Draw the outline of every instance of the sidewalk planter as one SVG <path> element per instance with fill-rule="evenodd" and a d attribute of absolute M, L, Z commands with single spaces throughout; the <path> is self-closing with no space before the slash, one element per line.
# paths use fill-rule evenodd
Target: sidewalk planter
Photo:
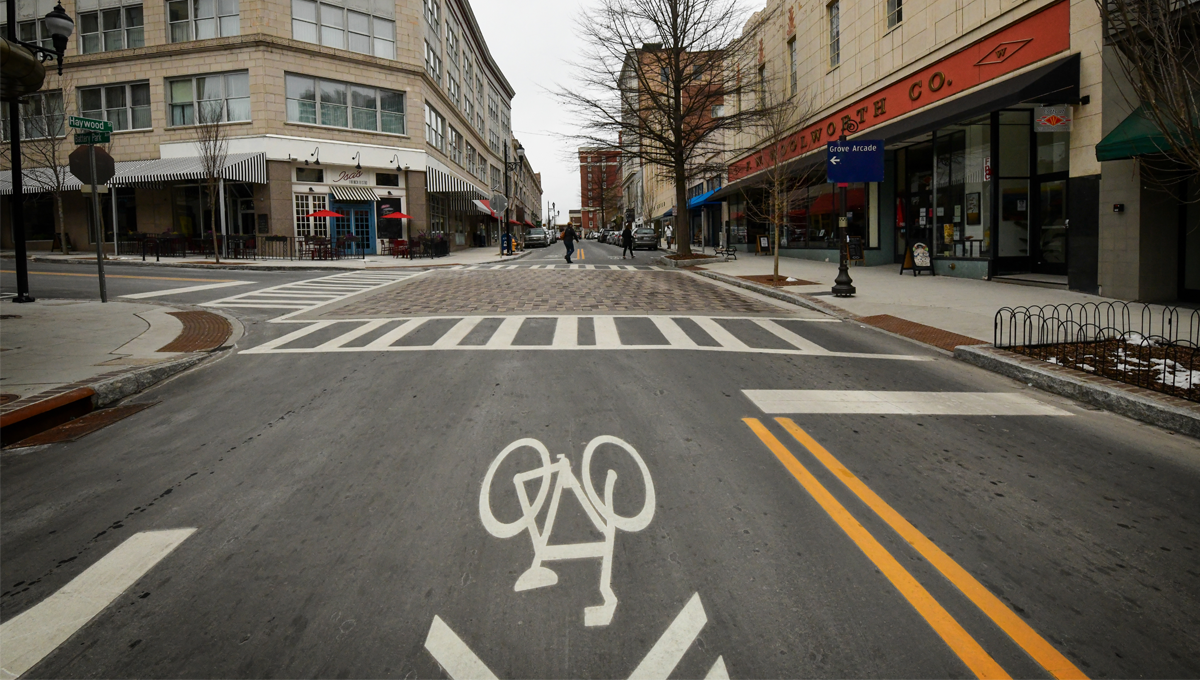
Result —
<path fill-rule="evenodd" d="M 720 261 L 720 258 L 713 256 L 706 256 L 683 259 L 675 259 L 671 256 L 662 256 L 652 260 L 652 264 L 673 268 L 680 268 L 708 264 Z"/>

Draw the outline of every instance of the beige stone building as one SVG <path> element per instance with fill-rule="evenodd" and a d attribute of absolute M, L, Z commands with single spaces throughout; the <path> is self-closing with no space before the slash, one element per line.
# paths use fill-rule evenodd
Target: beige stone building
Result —
<path fill-rule="evenodd" d="M 49 74 L 45 87 L 22 106 L 28 137 L 65 132 L 63 114 L 108 120 L 115 129 L 109 149 L 119 166 L 103 205 L 105 240 L 134 243 L 138 235 L 168 233 L 194 238 L 214 228 L 230 236 L 257 237 L 260 251 L 268 240 L 356 237 L 357 246 L 373 253 L 386 239 L 430 236 L 454 249 L 487 244 L 492 237 L 486 208 L 475 202 L 502 187 L 505 145 L 511 144 L 512 87 L 494 61 L 467 0 L 169 0 L 152 4 L 137 0 L 63 0 L 76 23 L 61 79 Z M 196 137 L 198 114 L 207 111 L 219 117 L 229 142 L 215 216 L 200 178 Z M 49 202 L 26 187 L 26 233 L 32 249 L 48 248 L 55 228 Z M 73 247 L 82 249 L 95 241 L 89 213 L 78 190 L 67 194 L 66 224 Z M 16 0 L 21 37 L 41 40 L 38 18 L 50 10 L 46 0 Z M 11 182 L 6 172 L 0 181 L 4 201 L 11 200 Z M 342 217 L 308 217 L 319 210 L 331 210 Z M 4 247 L 11 247 L 10 224 L 4 223 Z M 525 208 L 536 216 L 540 195 Z M 74 145 L 62 144 L 61 164 Z M 398 211 L 411 219 L 383 218 Z"/>
<path fill-rule="evenodd" d="M 781 226 L 782 255 L 837 261 L 839 198 L 828 178 L 827 144 L 845 135 L 851 143 L 880 140 L 884 149 L 884 181 L 850 183 L 846 191 L 850 235 L 862 241 L 866 264 L 927 262 L 937 274 L 983 278 L 1010 276 L 1128 299 L 1167 300 L 1200 296 L 1200 211 L 1156 190 L 1139 172 L 1139 160 L 1125 157 L 1104 140 L 1135 108 L 1122 95 L 1105 41 L 1094 0 L 834 0 L 818 3 L 769 0 L 771 20 L 755 55 L 748 55 L 741 72 L 760 84 L 760 97 L 789 102 L 794 116 L 778 150 L 791 176 L 809 176 L 809 185 L 792 191 L 788 223 Z M 757 149 L 731 157 L 727 181 L 710 199 L 724 199 L 732 241 L 752 244 L 772 227 L 752 219 L 752 203 L 762 197 L 758 185 L 771 165 L 760 130 L 732 137 L 729 147 Z M 727 102 L 726 106 L 753 106 L 748 102 Z"/>

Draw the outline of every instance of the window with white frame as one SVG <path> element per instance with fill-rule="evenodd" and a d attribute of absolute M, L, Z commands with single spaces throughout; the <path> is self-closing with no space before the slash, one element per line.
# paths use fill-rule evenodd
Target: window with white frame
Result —
<path fill-rule="evenodd" d="M 501 155 L 503 151 L 500 137 L 495 130 L 489 130 L 489 138 L 488 145 L 491 150 L 498 155 Z"/>
<path fill-rule="evenodd" d="M 457 65 L 459 62 L 459 40 L 456 32 L 452 27 L 448 27 L 446 38 L 446 58 L 452 63 Z"/>
<path fill-rule="evenodd" d="M 450 126 L 448 138 L 449 154 L 450 159 L 460 165 L 463 165 L 463 147 L 464 141 L 462 135 L 452 126 Z"/>
<path fill-rule="evenodd" d="M 797 76 L 797 63 L 796 38 L 794 37 L 788 41 L 789 61 L 789 74 L 790 94 L 793 96 L 797 94 L 798 81 Z"/>
<path fill-rule="evenodd" d="M 302 41 L 387 59 L 395 59 L 395 22 L 389 19 L 313 0 L 292 0 L 292 16 L 293 38 Z"/>
<path fill-rule="evenodd" d="M 446 118 L 442 115 L 426 101 L 425 108 L 426 134 L 428 143 L 441 151 L 445 152 Z"/>
<path fill-rule="evenodd" d="M 216 74 L 169 80 L 167 86 L 170 126 L 189 126 L 200 122 L 213 120 L 223 122 L 246 121 L 251 119 L 248 72 Z"/>
<path fill-rule="evenodd" d="M 488 119 L 493 126 L 498 125 L 499 121 L 499 115 L 497 102 L 497 98 L 494 93 L 489 93 L 488 100 Z"/>
<path fill-rule="evenodd" d="M 427 72 L 433 80 L 439 84 L 441 83 L 442 63 L 440 55 L 437 54 L 437 49 L 427 41 L 425 43 L 425 67 Z"/>
<path fill-rule="evenodd" d="M 148 81 L 91 88 L 82 88 L 78 89 L 80 116 L 87 118 L 106 120 L 111 123 L 114 131 L 142 129 L 152 128 L 151 114 L 150 87 Z"/>
<path fill-rule="evenodd" d="M 355 85 L 347 83 L 293 74 L 285 74 L 286 108 L 288 122 L 347 128 L 396 134 L 406 134 L 405 107 L 405 93 L 401 92 Z"/>
<path fill-rule="evenodd" d="M 490 166 L 491 181 L 493 190 L 498 190 L 502 189 L 502 181 L 501 172 L 499 168 L 495 166 Z"/>
<path fill-rule="evenodd" d="M 829 51 L 830 67 L 834 67 L 840 64 L 840 0 L 835 0 L 829 4 L 827 8 L 829 28 Z"/>
<path fill-rule="evenodd" d="M 507 105 L 502 105 L 500 114 L 501 122 L 501 129 L 506 133 L 511 133 L 511 116 L 510 111 Z"/>
<path fill-rule="evenodd" d="M 447 83 L 447 90 L 451 101 L 457 109 L 460 105 L 460 93 L 459 84 L 452 72 L 448 74 Z"/>
<path fill-rule="evenodd" d="M 438 0 L 423 0 L 424 8 L 424 14 L 427 21 L 435 29 L 439 28 L 440 16 L 440 6 Z"/>
<path fill-rule="evenodd" d="M 295 193 L 294 198 L 295 230 L 296 236 L 305 238 L 318 237 L 324 238 L 329 236 L 328 223 L 328 218 L 322 217 L 309 217 L 311 214 L 327 208 L 327 195 L 314 193 Z"/>
<path fill-rule="evenodd" d="M 22 21 L 17 23 L 17 36 L 20 41 L 35 44 L 53 50 L 53 42 L 49 30 L 43 18 L 38 20 Z M 7 38 L 7 23 L 0 23 L 0 34 Z"/>
<path fill-rule="evenodd" d="M 169 0 L 167 7 L 170 41 L 174 43 L 220 37 L 235 36 L 240 34 L 239 0 Z"/>
<path fill-rule="evenodd" d="M 63 137 L 66 133 L 64 104 L 62 90 L 33 93 L 20 99 L 21 132 L 22 138 L 27 140 L 54 137 Z M 6 102 L 0 109 L 0 123 L 2 139 L 7 142 L 10 138 L 9 107 Z"/>
<path fill-rule="evenodd" d="M 79 48 L 81 53 L 86 54 L 142 47 L 145 45 L 144 36 L 144 24 L 142 3 L 97 11 L 80 13 L 78 17 L 79 21 Z"/>
<path fill-rule="evenodd" d="M 466 164 L 465 166 L 469 174 L 473 176 L 476 175 L 476 158 L 477 154 L 476 150 L 472 144 L 467 141 L 465 145 L 466 149 L 465 154 Z"/>
<path fill-rule="evenodd" d="M 901 23 L 903 18 L 902 13 L 902 0 L 887 0 L 887 27 L 890 29 Z"/>

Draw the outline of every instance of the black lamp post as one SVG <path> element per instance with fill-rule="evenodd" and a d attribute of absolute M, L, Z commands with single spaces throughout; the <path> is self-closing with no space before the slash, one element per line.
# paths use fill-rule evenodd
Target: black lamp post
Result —
<path fill-rule="evenodd" d="M 16 261 L 17 294 L 13 301 L 18 303 L 33 302 L 34 298 L 29 293 L 26 244 L 24 228 L 22 160 L 20 137 L 20 98 L 14 97 L 8 102 L 9 113 L 12 185 L 13 189 L 11 202 L 10 225 L 13 238 Z M 55 49 L 51 50 L 36 44 L 27 43 L 17 40 L 16 1 L 10 0 L 6 3 L 7 39 L 10 45 L 23 47 L 39 57 L 40 62 L 44 63 L 52 59 L 56 59 L 58 75 L 62 76 L 62 61 L 69 38 L 73 32 L 74 22 L 59 3 L 44 19 Z"/>
<path fill-rule="evenodd" d="M 524 147 L 519 142 L 515 152 L 518 160 L 513 161 L 509 161 L 508 144 L 505 144 L 505 196 L 508 200 L 505 211 L 505 233 L 511 235 L 511 229 L 508 216 L 509 210 L 512 206 L 512 193 L 510 189 L 510 181 L 509 177 L 510 173 L 516 172 L 521 168 L 525 153 Z"/>
<path fill-rule="evenodd" d="M 831 292 L 836 297 L 852 297 L 857 293 L 849 272 L 848 217 L 847 212 L 847 192 L 846 183 L 839 183 L 840 210 L 838 234 L 839 244 L 839 270 Z M 847 137 L 843 135 L 838 141 L 845 142 Z"/>

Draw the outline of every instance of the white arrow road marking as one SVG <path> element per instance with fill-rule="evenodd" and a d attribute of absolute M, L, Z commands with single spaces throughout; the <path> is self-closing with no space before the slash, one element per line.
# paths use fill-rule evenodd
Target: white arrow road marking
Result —
<path fill-rule="evenodd" d="M 998 416 L 1072 416 L 1069 412 L 1018 393 L 881 391 L 833 390 L 742 390 L 746 397 L 766 414 L 882 414 L 921 415 Z"/>
<path fill-rule="evenodd" d="M 132 299 L 142 299 L 154 297 L 180 294 L 221 288 L 233 286 L 246 285 L 253 282 L 245 281 L 227 281 L 225 282 L 199 285 L 186 287 L 124 295 L 120 296 L 121 298 Z"/>
<path fill-rule="evenodd" d="M 26 672 L 102 611 L 193 533 L 194 527 L 174 530 L 140 532 L 132 536 L 44 601 L 0 625 L 0 678 L 16 678 Z"/>
<path fill-rule="evenodd" d="M 629 680 L 666 680 L 708 620 L 698 594 L 696 592 L 631 675 Z M 708 677 L 722 677 L 712 675 L 718 669 L 715 664 Z M 719 659 L 717 663 L 724 670 L 723 661 Z"/>
<path fill-rule="evenodd" d="M 705 677 L 705 680 L 731 680 L 722 657 L 719 656 L 717 660 L 709 671 Z"/>
<path fill-rule="evenodd" d="M 497 677 L 439 617 L 435 615 L 426 641 L 425 647 L 453 680 L 497 680 Z"/>

